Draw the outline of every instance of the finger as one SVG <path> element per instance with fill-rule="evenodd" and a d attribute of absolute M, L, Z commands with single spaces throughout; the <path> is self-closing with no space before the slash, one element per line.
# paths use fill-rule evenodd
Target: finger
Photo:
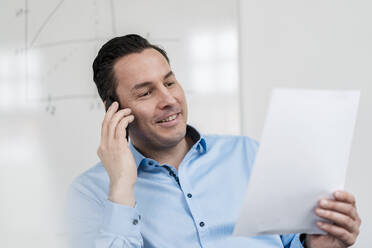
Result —
<path fill-rule="evenodd" d="M 119 123 L 116 128 L 116 133 L 115 138 L 119 140 L 121 139 L 125 139 L 126 135 L 126 129 L 129 123 L 131 123 L 134 119 L 134 115 L 129 115 L 121 119 Z"/>
<path fill-rule="evenodd" d="M 336 200 L 352 204 L 354 206 L 356 205 L 356 201 L 354 196 L 352 194 L 345 191 L 340 191 L 342 190 L 334 192 L 334 194 L 333 194 Z"/>
<path fill-rule="evenodd" d="M 113 115 L 117 110 L 119 106 L 117 102 L 113 102 L 115 103 L 112 103 L 105 115 L 102 123 L 101 130 L 101 140 L 105 140 L 105 137 L 107 137 L 109 121 L 110 121 Z"/>
<path fill-rule="evenodd" d="M 128 108 L 124 109 L 123 109 L 114 114 L 109 123 L 109 125 L 108 136 L 109 140 L 114 139 L 116 128 L 120 120 L 124 117 L 130 114 L 131 110 Z"/>
<path fill-rule="evenodd" d="M 335 211 L 327 210 L 319 208 L 316 208 L 315 211 L 318 216 L 323 218 L 329 220 L 335 224 L 343 228 L 344 228 L 350 232 L 355 232 L 357 229 L 357 225 L 355 221 L 348 216 Z"/>
<path fill-rule="evenodd" d="M 342 202 L 335 200 L 322 199 L 319 203 L 320 208 L 336 211 L 346 215 L 350 217 L 354 220 L 356 220 L 358 219 L 358 215 L 356 209 L 352 204 L 348 203 Z"/>
<path fill-rule="evenodd" d="M 345 229 L 341 227 L 327 223 L 321 222 L 317 222 L 317 226 L 324 231 L 338 239 L 348 246 L 350 246 L 354 244 L 355 240 L 355 236 L 351 233 L 349 232 Z"/>

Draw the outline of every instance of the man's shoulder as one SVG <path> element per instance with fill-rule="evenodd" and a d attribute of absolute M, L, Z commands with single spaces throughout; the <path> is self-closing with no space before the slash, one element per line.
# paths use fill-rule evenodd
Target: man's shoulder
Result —
<path fill-rule="evenodd" d="M 205 138 L 206 142 L 207 152 L 206 159 L 210 159 L 213 158 L 223 162 L 222 164 L 226 165 L 230 168 L 232 168 L 235 170 L 242 170 L 246 172 L 249 172 L 253 165 L 255 160 L 258 149 L 258 142 L 254 139 L 247 136 L 229 135 L 206 135 Z"/>
<path fill-rule="evenodd" d="M 72 182 L 70 186 L 76 190 L 78 190 L 83 193 L 93 192 L 100 191 L 103 193 L 108 189 L 109 182 L 109 178 L 107 173 L 101 162 L 99 162 L 85 171 L 83 172 L 75 178 Z"/>
<path fill-rule="evenodd" d="M 251 137 L 239 135 L 226 135 L 214 134 L 211 134 L 207 135 L 202 136 L 205 138 L 206 142 L 209 147 L 212 147 L 216 145 L 231 145 L 235 146 L 238 145 L 242 145 L 247 147 L 251 147 L 255 149 L 257 149 L 259 144 L 259 142 Z"/>
<path fill-rule="evenodd" d="M 90 179 L 99 179 L 103 178 L 108 175 L 107 174 L 106 171 L 101 162 L 98 162 L 93 166 L 84 171 L 78 176 L 75 179 L 75 181 L 78 181 Z"/>

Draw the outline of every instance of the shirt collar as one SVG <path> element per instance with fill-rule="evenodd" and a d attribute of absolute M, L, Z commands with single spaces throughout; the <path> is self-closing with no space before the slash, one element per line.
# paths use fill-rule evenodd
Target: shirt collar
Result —
<path fill-rule="evenodd" d="M 193 127 L 189 125 L 187 125 L 186 132 L 186 136 L 190 137 L 194 144 L 190 150 L 192 149 L 196 149 L 199 153 L 203 154 L 207 152 L 207 144 L 205 138 Z M 137 150 L 131 141 L 130 140 L 129 145 L 129 146 L 135 160 L 137 168 L 148 160 L 152 160 L 154 163 L 158 163 L 157 162 L 149 158 L 147 158 Z"/>

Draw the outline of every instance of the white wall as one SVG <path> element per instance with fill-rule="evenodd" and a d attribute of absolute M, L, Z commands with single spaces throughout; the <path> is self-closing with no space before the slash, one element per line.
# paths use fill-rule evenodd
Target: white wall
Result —
<path fill-rule="evenodd" d="M 368 0 L 284 0 L 280 1 L 272 0 L 240 0 L 240 72 L 242 91 L 242 124 L 243 134 L 259 139 L 261 134 L 271 89 L 275 87 L 289 87 L 331 89 L 361 89 L 361 99 L 346 183 L 346 190 L 355 194 L 359 211 L 362 218 L 361 234 L 354 247 L 366 248 L 371 247 L 372 239 L 372 200 L 371 196 L 372 182 L 372 160 L 370 154 L 372 135 L 372 116 L 371 112 L 372 102 L 372 28 L 372 2 Z"/>

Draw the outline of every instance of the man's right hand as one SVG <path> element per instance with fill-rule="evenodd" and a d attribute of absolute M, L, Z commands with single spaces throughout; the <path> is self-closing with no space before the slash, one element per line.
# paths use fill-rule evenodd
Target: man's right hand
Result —
<path fill-rule="evenodd" d="M 109 108 L 103 120 L 101 131 L 101 142 L 99 147 L 97 153 L 103 164 L 110 178 L 110 187 L 109 200 L 110 200 L 116 203 L 129 206 L 134 207 L 135 203 L 134 190 L 134 186 L 137 179 L 137 168 L 127 140 L 126 139 L 126 126 L 134 120 L 134 116 L 131 114 L 131 110 L 128 108 L 117 111 L 119 107 L 118 103 L 114 102 Z"/>

